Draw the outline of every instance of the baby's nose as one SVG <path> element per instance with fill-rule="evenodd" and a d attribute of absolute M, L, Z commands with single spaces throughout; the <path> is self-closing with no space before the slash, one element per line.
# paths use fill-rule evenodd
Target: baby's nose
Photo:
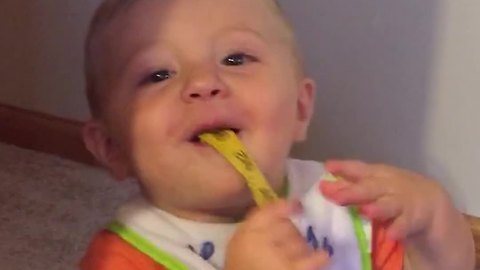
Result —
<path fill-rule="evenodd" d="M 187 98 L 187 99 L 192 101 L 195 100 L 208 100 L 214 98 L 222 93 L 222 90 L 220 89 L 193 89 L 193 91 L 189 92 Z"/>
<path fill-rule="evenodd" d="M 217 73 L 213 70 L 204 70 L 191 75 L 187 84 L 186 85 L 182 95 L 183 99 L 188 102 L 207 101 L 212 99 L 225 98 L 228 94 L 227 88 Z"/>

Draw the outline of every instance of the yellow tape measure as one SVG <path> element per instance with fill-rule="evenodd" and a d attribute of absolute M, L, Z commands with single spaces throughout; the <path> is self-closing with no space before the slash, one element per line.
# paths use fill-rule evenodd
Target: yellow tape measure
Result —
<path fill-rule="evenodd" d="M 278 199 L 277 195 L 271 187 L 262 173 L 253 160 L 248 154 L 245 148 L 234 132 L 230 130 L 219 130 L 221 131 L 201 134 L 199 137 L 201 141 L 211 146 L 219 152 L 245 179 L 246 183 L 250 190 L 257 205 L 262 206 Z"/>

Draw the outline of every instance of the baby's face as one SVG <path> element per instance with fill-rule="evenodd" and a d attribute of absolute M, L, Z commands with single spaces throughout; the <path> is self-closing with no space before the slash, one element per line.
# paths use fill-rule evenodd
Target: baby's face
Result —
<path fill-rule="evenodd" d="M 144 0 L 138 2 L 114 21 L 107 36 L 114 40 L 102 57 L 108 65 L 104 72 L 110 95 L 107 116 L 112 138 L 120 145 L 124 145 L 134 176 L 139 179 L 150 198 L 159 206 L 186 216 L 192 212 L 206 212 L 219 215 L 234 212 L 249 205 L 251 198 L 243 180 L 216 151 L 198 142 L 197 135 L 207 130 L 228 128 L 234 129 L 275 189 L 279 189 L 282 184 L 286 159 L 289 153 L 292 143 L 303 138 L 310 116 L 313 91 L 313 84 L 310 80 L 302 78 L 295 60 L 289 34 L 269 1 L 249 0 Z"/>

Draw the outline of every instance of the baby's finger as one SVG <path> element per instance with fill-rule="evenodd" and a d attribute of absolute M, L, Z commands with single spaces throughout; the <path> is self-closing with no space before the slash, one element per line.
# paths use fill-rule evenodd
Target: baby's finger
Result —
<path fill-rule="evenodd" d="M 403 215 L 395 219 L 388 225 L 387 226 L 387 237 L 393 240 L 398 241 L 404 240 L 407 234 L 408 223 L 408 219 Z"/>
<path fill-rule="evenodd" d="M 370 203 L 375 201 L 385 194 L 385 191 L 382 185 L 378 185 L 375 181 L 369 180 L 356 183 L 350 183 L 343 181 L 332 182 L 324 181 L 320 182 L 320 189 L 323 195 L 330 200 L 342 206 L 347 205 L 356 205 Z"/>
<path fill-rule="evenodd" d="M 319 251 L 317 252 L 311 253 L 311 254 L 294 262 L 293 265 L 293 269 L 298 270 L 316 270 L 326 266 L 329 260 L 329 258 L 328 254 L 324 251 Z"/>
<path fill-rule="evenodd" d="M 371 220 L 376 220 L 382 222 L 388 221 L 395 218 L 400 216 L 402 213 L 402 206 L 396 201 L 389 197 L 384 196 L 380 198 L 374 202 L 365 204 L 360 206 L 359 209 L 362 215 L 366 217 Z"/>
<path fill-rule="evenodd" d="M 332 160 L 325 163 L 325 167 L 327 171 L 346 180 L 351 181 L 358 181 L 369 176 L 371 169 L 369 165 L 365 163 L 360 161 L 348 160 L 342 161 L 336 160 Z"/>

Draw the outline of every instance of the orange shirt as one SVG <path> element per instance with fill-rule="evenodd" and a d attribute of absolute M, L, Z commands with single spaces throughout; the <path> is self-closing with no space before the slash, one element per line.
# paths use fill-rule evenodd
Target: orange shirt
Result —
<path fill-rule="evenodd" d="M 403 244 L 399 242 L 393 241 L 386 237 L 386 232 L 383 227 L 378 226 L 377 224 L 373 223 L 372 256 L 372 266 L 373 270 L 402 270 L 404 266 L 405 253 L 405 249 Z"/>
<path fill-rule="evenodd" d="M 96 235 L 80 265 L 82 270 L 168 270 L 168 269 L 158 264 L 149 257 L 136 249 L 117 235 L 109 231 L 105 230 Z"/>
<path fill-rule="evenodd" d="M 115 234 L 105 230 L 96 235 L 81 263 L 81 270 L 170 270 L 156 263 L 151 258 L 137 250 Z M 385 232 L 382 228 L 374 225 L 373 233 L 372 258 L 373 270 L 403 270 L 404 248 L 399 242 L 395 242 L 387 239 Z"/>

